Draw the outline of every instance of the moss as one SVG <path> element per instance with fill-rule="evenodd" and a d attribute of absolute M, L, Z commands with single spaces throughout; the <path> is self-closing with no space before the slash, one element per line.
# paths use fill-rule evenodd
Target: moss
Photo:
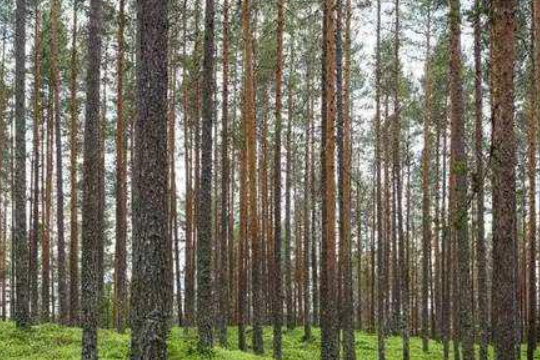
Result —
<path fill-rule="evenodd" d="M 34 327 L 26 331 L 16 329 L 13 323 L 0 323 L 0 359 L 7 360 L 80 360 L 80 352 L 81 330 L 76 328 L 70 328 L 49 324 Z M 236 345 L 237 333 L 235 328 L 229 329 L 229 338 L 230 348 L 226 349 L 217 347 L 209 354 L 200 354 L 197 350 L 196 331 L 192 330 L 186 333 L 183 329 L 176 328 L 171 331 L 169 341 L 169 360 L 202 360 L 211 358 L 217 360 L 242 360 L 271 359 L 272 328 L 265 328 L 264 333 L 265 356 L 261 357 L 253 354 L 239 351 Z M 313 329 L 313 339 L 308 342 L 302 341 L 304 331 L 300 328 L 290 331 L 285 331 L 283 339 L 284 360 L 315 360 L 319 358 L 320 331 Z M 121 335 L 109 330 L 99 330 L 99 348 L 100 360 L 128 359 L 130 337 L 128 333 Z M 377 360 L 377 339 L 375 335 L 360 333 L 356 333 L 356 348 L 359 359 L 368 360 Z M 420 338 L 411 338 L 411 360 L 442 360 L 442 346 L 438 343 L 431 341 L 430 346 L 430 351 L 424 355 Z M 387 350 L 387 356 L 389 360 L 402 358 L 401 340 L 398 336 L 388 339 Z M 540 353 L 538 353 L 535 359 L 540 359 Z M 248 331 L 248 338 L 253 333 Z M 251 346 L 251 337 L 248 342 Z"/>

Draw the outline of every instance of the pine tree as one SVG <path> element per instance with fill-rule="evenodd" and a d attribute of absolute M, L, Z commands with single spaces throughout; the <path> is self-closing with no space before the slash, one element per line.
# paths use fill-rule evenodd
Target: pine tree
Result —
<path fill-rule="evenodd" d="M 450 81 L 451 123 L 451 163 L 450 167 L 451 177 L 450 188 L 451 218 L 451 228 L 452 234 L 457 240 L 457 274 L 455 284 L 454 293 L 459 295 L 455 299 L 459 299 L 459 303 L 452 306 L 456 317 L 463 349 L 463 360 L 474 360 L 473 343 L 474 331 L 472 322 L 471 285 L 470 254 L 468 232 L 467 175 L 467 160 L 465 150 L 464 115 L 464 107 L 462 73 L 460 0 L 450 0 Z"/>
<path fill-rule="evenodd" d="M 38 317 L 38 304 L 39 300 L 38 289 L 38 246 L 40 230 L 39 208 L 40 196 L 39 190 L 40 141 L 40 130 L 42 119 L 42 77 L 41 73 L 42 63 L 42 42 L 41 19 L 41 12 L 36 7 L 35 12 L 34 69 L 33 120 L 33 171 L 31 181 L 33 182 L 32 201 L 32 224 L 29 250 L 30 310 L 32 321 L 35 321 Z"/>
<path fill-rule="evenodd" d="M 480 352 L 479 356 L 480 360 L 487 360 L 488 356 L 489 329 L 488 318 L 487 295 L 487 263 L 484 213 L 485 209 L 484 198 L 484 183 L 483 124 L 483 115 L 482 62 L 481 58 L 482 54 L 481 32 L 482 28 L 481 18 L 482 6 L 480 0 L 475 0 L 474 35 L 475 80 L 475 134 L 476 176 L 475 180 L 476 194 L 476 208 L 477 214 L 476 225 L 477 229 L 476 234 L 476 249 L 478 280 L 478 300 L 480 340 Z"/>
<path fill-rule="evenodd" d="M 27 274 L 29 265 L 27 239 L 26 214 L 26 125 L 25 115 L 26 111 L 25 100 L 25 77 L 26 67 L 25 60 L 27 0 L 17 0 L 16 4 L 15 21 L 15 115 L 15 158 L 14 197 L 15 201 L 14 216 L 14 235 L 15 269 L 17 274 L 16 279 L 16 303 L 14 316 L 17 327 L 24 328 L 28 326 L 30 321 L 29 314 L 29 296 L 28 277 L 20 274 Z"/>
<path fill-rule="evenodd" d="M 429 349 L 429 279 L 429 270 L 431 254 L 431 243 L 432 239 L 431 222 L 431 210 L 430 177 L 429 177 L 431 154 L 431 129 L 432 95 L 431 54 L 431 4 L 427 4 L 428 8 L 426 36 L 426 41 L 427 47 L 426 51 L 425 92 L 425 103 L 424 126 L 424 147 L 422 155 L 422 190 L 423 194 L 422 201 L 422 331 L 423 351 L 427 353 Z"/>
<path fill-rule="evenodd" d="M 138 32 L 137 105 L 137 120 L 134 127 L 135 132 L 133 182 L 133 270 L 131 303 L 132 329 L 131 358 L 137 360 L 167 358 L 167 346 L 166 342 L 170 315 L 170 299 L 169 258 L 167 253 L 169 248 L 167 221 L 167 176 L 168 172 L 167 153 L 167 90 L 168 78 L 167 63 L 168 59 L 167 22 L 167 3 L 157 0 L 139 1 L 137 10 Z"/>
<path fill-rule="evenodd" d="M 323 66 L 322 79 L 323 88 L 322 97 L 322 143 L 321 156 L 322 170 L 321 189 L 323 194 L 322 211 L 322 250 L 321 303 L 321 356 L 323 360 L 337 359 L 339 354 L 338 337 L 337 296 L 336 245 L 335 222 L 335 143 L 336 97 L 335 79 L 336 62 L 335 25 L 336 21 L 335 6 L 335 0 L 325 0 L 323 4 L 323 53 L 322 62 Z"/>
<path fill-rule="evenodd" d="M 82 225 L 81 302 L 83 335 L 82 346 L 82 360 L 98 360 L 97 337 L 99 288 L 98 283 L 98 261 L 99 245 L 103 236 L 103 220 L 99 215 L 99 198 L 95 195 L 100 193 L 99 169 L 100 117 L 100 76 L 101 72 L 100 61 L 101 56 L 102 6 L 102 0 L 91 0 L 90 15 L 88 25 L 88 51 L 86 88 L 86 120 L 84 132 L 84 147 Z"/>
<path fill-rule="evenodd" d="M 375 122 L 376 142 L 375 146 L 376 166 L 376 196 L 377 240 L 377 271 L 378 275 L 377 304 L 377 316 L 378 360 L 386 360 L 386 304 L 385 304 L 387 284 L 386 259 L 386 240 L 383 228 L 384 217 L 383 216 L 383 203 L 382 199 L 383 191 L 383 185 L 381 180 L 383 163 L 382 162 L 382 154 L 383 136 L 381 126 L 381 79 L 382 75 L 381 52 L 381 0 L 377 0 L 376 63 L 376 82 L 375 87 L 376 107 Z"/>
<path fill-rule="evenodd" d="M 229 160 L 229 113 L 228 111 L 229 103 L 229 9 L 228 0 L 224 0 L 223 7 L 223 15 L 222 24 L 223 28 L 222 51 L 222 70 L 223 74 L 222 95 L 222 117 L 221 169 L 222 173 L 221 178 L 221 209 L 220 240 L 219 244 L 220 248 L 220 254 L 219 258 L 220 266 L 219 278 L 221 284 L 226 284 L 233 280 L 227 277 L 230 264 L 228 256 L 228 242 L 233 240 L 228 238 L 229 228 L 228 230 L 229 215 L 228 209 L 229 199 L 229 183 L 230 179 Z M 219 287 L 219 341 L 221 346 L 227 346 L 228 340 L 229 302 L 229 292 L 227 286 L 223 285 Z"/>
<path fill-rule="evenodd" d="M 516 2 L 512 0 L 495 0 L 491 5 L 492 26 L 491 33 L 492 108 L 493 114 L 492 155 L 493 213 L 493 266 L 492 291 L 494 316 L 493 325 L 496 360 L 516 360 L 516 350 L 518 343 L 515 327 L 516 316 L 515 295 L 517 281 L 514 266 L 517 260 L 516 247 L 516 231 L 517 227 L 516 210 L 516 144 L 514 128 L 514 68 L 515 56 L 514 39 Z"/>
<path fill-rule="evenodd" d="M 212 332 L 212 313 L 208 310 L 213 306 L 212 297 L 211 273 L 212 255 L 212 220 L 211 216 L 212 196 L 212 134 L 214 103 L 214 82 L 213 78 L 214 72 L 214 0 L 206 0 L 203 75 L 202 101 L 203 105 L 202 114 L 201 182 L 198 197 L 197 228 L 197 307 L 198 347 L 200 351 L 208 351 L 213 345 Z"/>
<path fill-rule="evenodd" d="M 62 148 L 61 117 L 61 81 L 58 63 L 59 51 L 58 37 L 59 15 L 61 8 L 59 0 L 53 0 L 51 4 L 51 68 L 54 103 L 54 117 L 56 156 L 56 190 L 57 200 L 56 204 L 57 216 L 57 224 L 58 280 L 59 314 L 60 323 L 64 324 L 68 323 L 68 297 L 66 274 L 66 260 L 65 247 L 64 224 L 64 202 L 63 179 Z"/>
<path fill-rule="evenodd" d="M 285 22 L 285 0 L 278 0 L 277 5 L 277 42 L 275 100 L 276 98 L 275 115 L 276 120 L 275 127 L 274 172 L 274 246 L 273 250 L 274 254 L 273 269 L 274 274 L 273 287 L 273 357 L 278 360 L 282 359 L 282 332 L 283 310 L 282 279 L 282 259 L 281 254 L 282 250 L 281 225 L 281 154 L 282 148 L 281 144 L 282 120 L 282 89 L 283 67 L 283 41 Z"/>
<path fill-rule="evenodd" d="M 126 22 L 125 9 L 125 0 L 119 0 L 119 6 L 117 40 L 118 44 L 117 61 L 117 90 L 116 107 L 117 117 L 116 140 L 116 179 L 117 183 L 116 190 L 116 239 L 114 283 L 114 313 L 115 317 L 114 321 L 117 331 L 122 333 L 126 325 L 128 293 L 127 292 L 127 251 L 126 247 L 127 235 L 127 159 L 125 147 L 124 100 L 124 31 Z"/>
<path fill-rule="evenodd" d="M 73 14 L 73 20 L 71 46 L 70 71 L 70 83 L 69 87 L 70 95 L 70 172 L 70 270 L 69 298 L 70 302 L 69 309 L 69 316 L 71 325 L 77 324 L 79 320 L 79 268 L 78 266 L 79 258 L 78 254 L 79 250 L 78 242 L 79 238 L 78 213 L 77 198 L 78 200 L 77 175 L 78 143 L 78 119 L 79 113 L 77 100 L 78 57 L 77 45 L 78 29 L 78 1 L 74 1 Z"/>

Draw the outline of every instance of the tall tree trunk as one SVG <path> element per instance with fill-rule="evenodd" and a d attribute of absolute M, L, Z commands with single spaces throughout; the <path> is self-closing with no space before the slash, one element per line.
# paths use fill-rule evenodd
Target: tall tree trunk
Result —
<path fill-rule="evenodd" d="M 189 90 L 188 73 L 184 67 L 183 72 L 182 98 L 184 113 L 184 151 L 186 174 L 186 238 L 185 263 L 185 306 L 186 316 L 184 324 L 186 328 L 193 325 L 193 318 L 195 311 L 195 291 L 193 255 L 194 253 L 194 203 L 193 174 L 193 154 L 192 150 L 193 128 L 191 123 L 192 119 L 189 118 L 192 112 L 188 102 Z M 182 57 L 186 59 L 187 55 L 186 44 L 188 40 L 187 33 L 187 15 L 188 9 L 187 4 L 187 0 L 184 0 L 182 13 L 183 33 Z"/>
<path fill-rule="evenodd" d="M 343 359 L 348 360 L 356 359 L 354 332 L 354 317 L 350 315 L 354 314 L 353 300 L 352 277 L 352 268 L 351 221 L 350 217 L 351 207 L 351 184 L 350 175 L 352 167 L 350 149 L 351 144 L 350 133 L 349 95 L 350 77 L 350 17 L 349 8 L 344 9 L 343 0 L 337 0 L 336 37 L 336 57 L 337 81 L 336 85 L 337 107 L 338 174 L 339 232 L 339 248 L 340 276 L 337 282 L 341 284 L 341 304 L 337 304 L 341 310 L 340 315 L 340 323 L 343 334 Z M 344 15 L 346 19 L 346 30 L 344 35 L 343 32 L 343 20 Z M 346 37 L 345 44 L 343 47 L 343 35 Z"/>
<path fill-rule="evenodd" d="M 285 190 L 285 251 L 284 249 L 285 291 L 286 325 L 288 330 L 294 329 L 293 300 L 293 293 L 292 258 L 292 212 L 291 199 L 292 177 L 294 159 L 292 145 L 292 124 L 294 116 L 293 111 L 293 79 L 294 57 L 293 53 L 294 49 L 294 37 L 291 37 L 291 43 L 290 68 L 288 82 L 287 110 L 286 149 Z"/>
<path fill-rule="evenodd" d="M 70 277 L 69 298 L 70 302 L 69 311 L 69 316 L 71 325 L 77 324 L 79 320 L 79 258 L 78 253 L 79 249 L 78 242 L 79 231 L 78 220 L 78 205 L 77 170 L 78 148 L 78 113 L 77 96 L 78 58 L 77 45 L 78 27 L 77 23 L 78 13 L 77 1 L 74 1 L 73 16 L 72 43 L 71 42 L 70 77 L 70 238 Z"/>
<path fill-rule="evenodd" d="M 409 353 L 409 331 L 408 276 L 408 268 L 406 260 L 406 241 L 403 226 L 403 210 L 402 199 L 403 193 L 402 186 L 401 151 L 400 147 L 401 137 L 401 109 L 399 92 L 401 67 L 400 60 L 400 49 L 401 45 L 400 38 L 400 0 L 395 0 L 396 13 L 395 32 L 395 50 L 394 87 L 394 107 L 393 140 L 393 175 L 395 182 L 396 201 L 397 231 L 393 236 L 399 239 L 398 261 L 400 280 L 395 283 L 399 284 L 399 298 L 397 304 L 397 310 L 399 314 L 399 324 L 403 340 L 403 359 L 408 360 L 410 356 Z"/>
<path fill-rule="evenodd" d="M 81 279 L 82 285 L 81 300 L 83 333 L 82 360 L 98 360 L 97 339 L 98 309 L 99 288 L 98 281 L 98 268 L 99 246 L 102 242 L 103 219 L 100 215 L 99 208 L 99 198 L 95 195 L 101 193 L 99 179 L 100 175 L 99 162 L 100 153 L 99 149 L 100 139 L 100 80 L 101 68 L 100 64 L 102 43 L 101 39 L 102 23 L 102 0 L 91 0 L 90 14 L 88 26 L 88 43 L 86 113 L 86 121 L 84 133 L 84 145 L 82 227 L 82 268 Z"/>
<path fill-rule="evenodd" d="M 282 278 L 282 260 L 281 255 L 282 249 L 281 226 L 281 156 L 282 148 L 281 144 L 282 120 L 282 89 L 283 67 L 283 39 L 285 23 L 285 0 L 278 0 L 277 27 L 276 83 L 275 130 L 274 169 L 274 251 L 273 271 L 274 275 L 273 286 L 273 317 L 273 357 L 278 360 L 282 359 L 282 333 L 283 311 Z"/>
<path fill-rule="evenodd" d="M 429 289 L 430 283 L 429 279 L 432 235 L 431 226 L 431 209 L 430 178 L 429 173 L 430 169 L 431 151 L 431 133 L 432 93 L 431 54 L 431 5 L 428 4 L 426 39 L 427 44 L 425 74 L 425 103 L 424 126 L 423 132 L 424 140 L 424 147 L 422 157 L 422 226 L 423 230 L 422 235 L 422 349 L 426 354 L 429 349 Z"/>
<path fill-rule="evenodd" d="M 25 61 L 27 0 L 17 0 L 15 16 L 15 95 L 15 138 L 16 146 L 15 151 L 14 204 L 14 235 L 15 269 L 17 274 L 27 274 L 29 262 L 27 240 L 26 211 L 26 124 L 25 115 L 26 111 L 25 100 L 25 76 L 26 68 Z M 24 328 L 28 326 L 30 321 L 29 314 L 29 295 L 28 276 L 16 276 L 16 295 L 15 320 L 17 327 Z"/>
<path fill-rule="evenodd" d="M 51 89 L 49 88 L 46 121 L 46 132 L 44 131 L 46 145 L 45 160 L 43 164 L 46 162 L 43 179 L 44 197 L 43 206 L 44 204 L 43 215 L 43 230 L 41 251 L 42 263 L 42 268 L 41 309 L 41 322 L 49 322 L 51 314 L 51 286 L 53 283 L 51 280 L 51 251 L 53 247 L 51 245 L 52 224 L 51 220 L 52 212 L 52 188 L 53 166 L 53 139 L 54 135 L 53 130 L 53 97 Z"/>
<path fill-rule="evenodd" d="M 116 140 L 116 238 L 114 280 L 114 326 L 118 332 L 123 333 L 126 325 L 127 309 L 127 253 L 126 245 L 127 237 L 127 168 L 126 164 L 127 160 L 125 146 L 124 101 L 123 103 L 124 93 L 124 32 L 126 20 L 125 15 L 125 0 L 119 0 L 118 26 L 117 39 L 118 46 L 117 55 L 117 88 L 116 109 L 117 117 Z"/>
<path fill-rule="evenodd" d="M 386 246 L 385 232 L 383 228 L 384 217 L 383 210 L 382 194 L 383 190 L 381 178 L 382 172 L 382 140 L 381 117 L 381 79 L 382 75 L 381 52 L 381 0 L 377 0 L 376 62 L 376 96 L 376 107 L 375 122 L 376 142 L 375 146 L 376 166 L 376 206 L 377 240 L 377 276 L 378 280 L 377 289 L 377 334 L 378 360 L 386 360 L 386 307 L 385 302 L 386 296 L 387 280 L 385 250 Z"/>
<path fill-rule="evenodd" d="M 39 301 L 38 288 L 38 248 L 40 224 L 39 213 L 39 187 L 40 131 L 42 124 L 42 108 L 41 104 L 42 90 L 42 76 L 41 72 L 42 64 L 42 43 L 41 20 L 41 12 L 36 8 L 35 30 L 36 31 L 34 49 L 35 56 L 34 63 L 34 105 L 33 114 L 34 118 L 33 141 L 33 165 L 32 176 L 33 188 L 32 201 L 33 205 L 32 210 L 32 226 L 29 250 L 30 306 L 30 315 L 33 322 L 38 318 L 38 305 Z"/>
<path fill-rule="evenodd" d="M 493 319 L 496 360 L 516 360 L 516 347 L 518 342 L 515 329 L 516 310 L 515 305 L 516 276 L 513 269 L 517 260 L 515 250 L 517 225 L 516 214 L 516 175 L 515 171 L 516 157 L 516 145 L 514 127 L 514 94 L 513 90 L 515 54 L 514 43 L 515 19 L 516 2 L 512 0 L 496 0 L 491 4 L 492 24 L 491 42 L 492 98 L 493 124 L 492 149 L 493 192 L 493 267 L 492 292 L 495 319 Z"/>
<path fill-rule="evenodd" d="M 167 337 L 172 299 L 168 251 L 170 247 L 167 225 L 167 182 L 168 176 L 167 149 L 167 89 L 168 79 L 167 62 L 168 58 L 167 25 L 167 3 L 157 0 L 138 1 L 137 13 L 138 29 L 137 103 L 137 120 L 135 124 L 135 143 L 133 187 L 133 268 L 131 305 L 132 333 L 131 358 L 135 360 L 158 359 L 167 359 Z"/>
<path fill-rule="evenodd" d="M 54 116 L 56 155 L 56 188 L 57 201 L 56 205 L 57 215 L 57 226 L 58 280 L 59 314 L 59 320 L 61 324 L 68 324 L 68 296 L 66 274 L 66 260 L 65 247 L 64 224 L 64 202 L 63 179 L 62 146 L 61 119 L 61 83 L 60 72 L 58 66 L 58 31 L 59 13 L 61 9 L 59 0 L 53 0 L 51 4 L 51 67 L 54 102 Z"/>
<path fill-rule="evenodd" d="M 313 185 L 313 178 L 311 177 L 312 155 L 311 151 L 312 147 L 312 135 L 311 130 L 313 119 L 312 82 L 312 72 L 309 61 L 307 63 L 306 77 L 307 93 L 307 119 L 305 129 L 306 144 L 305 147 L 305 178 L 304 201 L 304 241 L 303 264 L 303 279 L 304 325 L 304 340 L 309 341 L 312 337 L 312 331 L 311 327 L 312 323 L 310 289 L 310 254 L 311 246 L 314 246 L 311 240 L 312 232 L 316 225 L 311 222 L 311 216 L 310 211 L 314 204 L 311 198 L 311 193 Z"/>
<path fill-rule="evenodd" d="M 476 224 L 476 247 L 478 286 L 478 301 L 480 341 L 480 349 L 479 360 L 487 360 L 488 356 L 488 342 L 489 340 L 487 294 L 488 294 L 487 283 L 487 263 L 484 214 L 485 209 L 484 200 L 484 177 L 483 150 L 483 100 L 482 77 L 482 42 L 481 4 L 480 0 L 475 0 L 474 37 L 475 81 L 475 138 L 476 172 L 475 186 L 476 188 L 476 209 L 477 213 Z M 534 151 L 533 157 L 537 156 Z M 535 198 L 535 194 L 531 196 Z"/>
<path fill-rule="evenodd" d="M 338 336 L 337 296 L 336 245 L 335 222 L 335 150 L 336 95 L 335 80 L 336 60 L 335 27 L 336 17 L 334 0 L 325 0 L 323 4 L 323 33 L 322 82 L 323 86 L 322 99 L 322 145 L 321 152 L 322 174 L 322 193 L 324 197 L 322 204 L 322 262 L 321 291 L 321 325 L 322 329 L 321 346 L 321 359 L 326 360 L 337 359 L 339 355 Z"/>
<path fill-rule="evenodd" d="M 223 285 L 233 280 L 228 277 L 228 269 L 230 262 L 228 255 L 228 242 L 233 240 L 228 238 L 229 231 L 228 228 L 229 216 L 228 207 L 230 174 L 228 148 L 229 150 L 229 115 L 228 111 L 229 101 L 229 22 L 229 9 L 228 0 L 225 0 L 223 4 L 223 16 L 222 23 L 223 29 L 222 52 L 222 70 L 223 74 L 222 95 L 222 130 L 221 159 L 221 216 L 220 233 L 219 279 L 222 286 L 219 287 L 219 320 L 218 324 L 220 345 L 226 347 L 228 342 L 228 332 L 227 328 L 229 319 L 229 294 L 228 287 Z"/>
<path fill-rule="evenodd" d="M 198 197 L 197 226 L 197 309 L 198 345 L 199 350 L 208 351 L 213 345 L 212 332 L 212 312 L 208 310 L 213 306 L 212 293 L 211 275 L 212 253 L 212 217 L 210 216 L 212 209 L 212 134 L 214 99 L 214 16 L 214 0 L 206 0 L 203 72 L 202 104 L 201 165 L 201 179 Z"/>
<path fill-rule="evenodd" d="M 450 187 L 452 234 L 457 240 L 457 272 L 456 283 L 458 287 L 455 291 L 459 296 L 459 303 L 454 310 L 458 320 L 459 335 L 462 342 L 463 360 L 474 360 L 473 344 L 474 340 L 474 330 L 472 322 L 470 251 L 468 231 L 467 174 L 468 169 L 465 148 L 465 134 L 463 88 L 462 77 L 461 38 L 461 28 L 460 0 L 451 0 L 450 5 L 450 88 L 451 110 L 451 180 Z"/>

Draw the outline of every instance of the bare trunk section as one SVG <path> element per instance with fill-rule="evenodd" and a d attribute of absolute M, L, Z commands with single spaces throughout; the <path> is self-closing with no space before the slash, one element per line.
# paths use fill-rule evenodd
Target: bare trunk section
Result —
<path fill-rule="evenodd" d="M 276 77 L 276 103 L 275 118 L 276 116 L 275 131 L 274 168 L 274 246 L 273 250 L 274 254 L 273 269 L 274 274 L 273 287 L 272 315 L 273 323 L 273 357 L 278 360 L 282 359 L 282 333 L 283 311 L 282 278 L 282 260 L 281 255 L 282 249 L 281 226 L 281 156 L 282 148 L 281 144 L 282 130 L 282 89 L 283 67 L 283 40 L 285 21 L 285 0 L 278 0 L 277 19 L 277 34 Z"/>
<path fill-rule="evenodd" d="M 167 151 L 167 89 L 168 79 L 167 62 L 168 58 L 167 27 L 167 4 L 159 0 L 138 1 L 137 12 L 138 31 L 137 94 L 137 120 L 134 127 L 134 132 L 133 208 L 133 270 L 131 308 L 132 332 L 131 358 L 135 360 L 167 359 L 167 338 L 172 300 L 169 257 L 170 244 L 167 225 L 168 217 L 167 204 L 168 174 Z"/>
<path fill-rule="evenodd" d="M 29 262 L 27 240 L 26 211 L 26 124 L 25 115 L 26 111 L 25 100 L 25 76 L 26 68 L 25 61 L 27 0 L 17 0 L 15 16 L 15 119 L 15 140 L 14 213 L 14 249 L 15 269 L 17 274 L 27 274 Z M 29 305 L 28 276 L 16 276 L 16 303 L 14 316 L 17 327 L 26 328 L 29 324 Z"/>
<path fill-rule="evenodd" d="M 82 287 L 81 298 L 83 337 L 82 354 L 82 360 L 98 360 L 97 341 L 98 310 L 99 288 L 98 280 L 99 246 L 102 242 L 103 234 L 103 221 L 99 211 L 99 197 L 95 195 L 101 193 L 100 171 L 99 164 L 100 153 L 99 149 L 100 139 L 100 77 L 101 71 L 100 60 L 101 56 L 102 6 L 102 0 L 91 0 L 90 15 L 88 25 L 88 51 L 86 89 L 87 93 L 84 138 L 83 191 L 82 220 L 82 270 L 81 277 Z"/>
<path fill-rule="evenodd" d="M 78 55 L 77 48 L 78 25 L 77 24 L 78 12 L 77 1 L 75 1 L 73 10 L 74 16 L 73 22 L 70 67 L 71 72 L 70 77 L 70 179 L 70 271 L 69 299 L 70 301 L 69 310 L 69 317 L 71 325 L 76 325 L 79 321 L 79 245 L 78 205 L 77 170 L 78 148 L 78 118 L 79 114 L 77 100 Z"/>
<path fill-rule="evenodd" d="M 126 327 L 128 298 L 127 289 L 127 209 L 127 164 L 124 115 L 124 45 L 124 32 L 126 20 L 125 15 L 125 0 L 119 0 L 119 7 L 117 41 L 118 45 L 117 56 L 117 87 L 116 110 L 117 116 L 116 139 L 116 239 L 114 270 L 114 304 L 113 302 L 114 326 L 118 332 L 123 333 Z"/>
<path fill-rule="evenodd" d="M 474 330 L 472 320 L 472 312 L 470 250 L 468 228 L 467 177 L 468 168 L 465 147 L 465 129 L 462 72 L 461 37 L 461 13 L 460 0 L 450 0 L 450 88 L 451 110 L 451 161 L 450 170 L 451 174 L 450 189 L 451 219 L 451 232 L 456 241 L 456 272 L 454 293 L 459 295 L 453 299 L 459 299 L 459 304 L 453 304 L 456 321 L 455 325 L 459 329 L 459 342 L 462 342 L 462 352 L 463 360 L 474 360 Z M 454 339 L 456 344 L 458 339 Z"/>
<path fill-rule="evenodd" d="M 517 221 L 516 216 L 516 177 L 515 166 L 517 159 L 514 126 L 514 94 L 513 90 L 515 53 L 514 45 L 515 17 L 516 2 L 512 0 L 496 0 L 491 4 L 492 18 L 492 28 L 491 39 L 492 43 L 491 66 L 493 126 L 492 149 L 493 193 L 493 265 L 492 293 L 495 318 L 493 320 L 495 352 L 497 360 L 516 360 L 516 347 L 518 343 L 515 330 L 516 308 L 515 304 L 516 276 L 513 265 L 517 262 L 516 244 Z"/>

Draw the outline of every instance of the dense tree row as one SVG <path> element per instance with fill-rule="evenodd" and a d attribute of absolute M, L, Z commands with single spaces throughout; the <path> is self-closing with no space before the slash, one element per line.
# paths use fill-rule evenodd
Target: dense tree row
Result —
<path fill-rule="evenodd" d="M 379 360 L 386 359 L 386 338 L 393 334 L 403 338 L 402 359 L 411 358 L 410 336 L 422 336 L 423 352 L 429 352 L 430 341 L 443 342 L 444 358 L 487 360 L 491 343 L 499 360 L 517 359 L 521 343 L 527 342 L 528 359 L 533 360 L 538 338 L 537 163 L 540 114 L 540 0 L 444 1 L 275 0 L 202 1 L 122 0 L 20 0 L 0 2 L 0 316 L 22 328 L 49 321 L 83 328 L 82 359 L 97 359 L 97 328 L 131 329 L 132 359 L 167 359 L 167 334 L 172 326 L 197 329 L 199 352 L 206 353 L 217 343 L 225 347 L 236 341 L 240 349 L 264 355 L 263 327 L 273 327 L 273 358 L 283 359 L 282 331 L 303 325 L 305 342 L 314 338 L 312 327 L 321 327 L 321 358 L 355 360 L 355 330 L 377 333 Z M 238 326 L 238 339 L 229 337 L 228 327 Z"/>

